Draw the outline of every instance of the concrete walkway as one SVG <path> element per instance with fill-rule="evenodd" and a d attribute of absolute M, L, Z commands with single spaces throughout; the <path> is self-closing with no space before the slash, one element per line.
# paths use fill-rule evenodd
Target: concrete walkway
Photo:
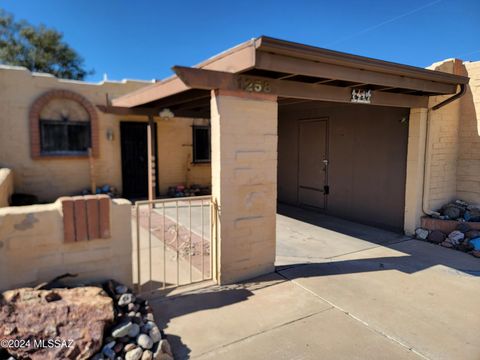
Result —
<path fill-rule="evenodd" d="M 408 238 L 392 233 L 294 208 L 280 207 L 277 219 L 277 272 L 245 283 L 222 287 L 212 286 L 174 294 L 152 300 L 157 318 L 169 336 L 178 359 L 409 359 L 480 359 L 480 261 L 472 256 Z"/>

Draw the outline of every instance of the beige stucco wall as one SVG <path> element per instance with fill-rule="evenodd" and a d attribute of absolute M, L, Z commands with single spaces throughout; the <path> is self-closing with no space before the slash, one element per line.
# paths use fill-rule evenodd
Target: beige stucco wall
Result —
<path fill-rule="evenodd" d="M 480 204 L 480 62 L 467 62 L 462 64 L 459 60 L 449 59 L 432 65 L 430 69 L 467 76 L 471 78 L 464 97 L 436 110 L 430 108 L 451 96 L 430 97 L 429 109 L 412 109 L 410 115 L 408 155 L 407 162 L 407 169 L 405 219 L 405 232 L 410 235 L 420 224 L 420 217 L 426 212 L 438 210 L 443 204 L 456 199 L 461 199 L 471 203 Z M 428 120 L 428 137 L 427 134 L 427 118 Z"/>
<path fill-rule="evenodd" d="M 430 109 L 428 114 L 429 120 L 429 138 L 427 144 L 427 167 L 426 178 L 427 204 L 425 204 L 428 209 L 435 210 L 439 208 L 444 204 L 456 198 L 457 164 L 459 145 L 458 141 L 459 125 L 461 115 L 460 110 L 460 101 L 455 101 L 437 110 Z M 433 64 L 430 68 L 436 70 L 451 73 L 458 72 L 459 67 L 455 65 L 455 59 L 450 59 L 439 63 Z M 431 97 L 429 103 L 430 108 L 451 96 L 452 95 Z"/>
<path fill-rule="evenodd" d="M 188 186 L 194 184 L 207 185 L 211 185 L 211 168 L 210 163 L 192 163 L 193 156 L 192 129 L 192 125 L 209 125 L 209 119 L 193 119 L 175 118 L 173 119 L 157 119 L 157 132 L 158 164 L 159 162 L 158 175 L 159 189 L 161 194 L 165 194 L 170 186 L 180 184 L 184 184 Z"/>
<path fill-rule="evenodd" d="M 458 133 L 459 151 L 457 162 L 457 174 L 456 191 L 458 197 L 467 201 L 480 204 L 480 62 L 464 63 L 466 72 L 470 78 L 469 86 L 460 104 L 460 112 L 461 114 Z"/>
<path fill-rule="evenodd" d="M 220 93 L 212 96 L 211 108 L 212 120 L 212 194 L 219 207 L 219 220 L 217 232 L 218 243 L 215 249 L 217 257 L 216 268 L 217 280 L 221 283 L 232 283 L 274 271 L 276 226 L 277 166 L 277 99 L 245 98 Z"/>
<path fill-rule="evenodd" d="M 0 168 L 0 208 L 9 206 L 10 198 L 14 190 L 13 181 L 14 183 L 13 177 L 13 173 L 11 169 L 5 168 Z"/>
<path fill-rule="evenodd" d="M 90 172 L 88 159 L 32 159 L 30 155 L 30 146 L 28 117 L 30 106 L 38 96 L 49 90 L 56 89 L 66 89 L 79 93 L 94 104 L 105 104 L 106 94 L 114 98 L 150 84 L 149 82 L 133 81 L 91 83 L 58 79 L 47 74 L 36 74 L 22 68 L 0 66 L 0 150 L 0 167 L 10 167 L 15 173 L 15 191 L 39 196 L 40 201 L 53 201 L 60 196 L 75 194 L 82 190 L 90 187 Z M 165 192 L 167 187 L 188 181 L 205 185 L 210 185 L 210 168 L 209 164 L 187 166 L 188 157 L 191 152 L 193 119 L 175 119 L 165 120 L 155 119 L 158 124 L 159 175 L 161 192 Z M 99 156 L 95 161 L 97 185 L 109 184 L 121 191 L 122 187 L 120 137 L 119 121 L 146 121 L 145 117 L 131 116 L 120 116 L 103 113 L 97 109 L 99 120 Z M 109 129 L 113 131 L 113 141 L 107 140 L 106 133 Z"/>
<path fill-rule="evenodd" d="M 480 138 L 479 134 L 480 110 L 480 62 L 461 64 L 453 59 L 449 59 L 431 66 L 432 69 L 468 76 L 470 80 L 466 94 L 459 100 L 453 102 L 437 110 L 429 110 L 429 137 L 427 145 L 426 195 L 427 201 L 426 206 L 427 210 L 437 210 L 444 204 L 457 198 L 476 203 L 480 203 Z M 449 96 L 431 97 L 429 107 L 430 107 L 449 97 Z"/>
<path fill-rule="evenodd" d="M 8 207 L 0 209 L 0 291 L 16 287 L 37 285 L 42 282 L 48 281 L 65 273 L 79 274 L 75 281 L 85 280 L 92 281 L 113 278 L 126 284 L 132 284 L 132 263 L 131 204 L 125 199 L 116 199 L 111 202 L 110 220 L 111 238 L 85 241 L 72 243 L 64 243 L 62 208 L 60 201 L 49 204 L 18 207 Z"/>

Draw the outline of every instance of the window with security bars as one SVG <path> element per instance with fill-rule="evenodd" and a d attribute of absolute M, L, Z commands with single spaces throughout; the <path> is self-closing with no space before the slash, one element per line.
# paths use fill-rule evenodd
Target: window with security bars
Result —
<path fill-rule="evenodd" d="M 41 150 L 42 154 L 61 155 L 83 155 L 88 153 L 88 150 L 91 146 L 91 136 L 90 121 L 74 121 L 64 120 L 60 121 L 56 120 L 40 120 Z"/>
<path fill-rule="evenodd" d="M 210 126 L 193 126 L 193 163 L 202 163 L 211 162 L 210 132 Z"/>

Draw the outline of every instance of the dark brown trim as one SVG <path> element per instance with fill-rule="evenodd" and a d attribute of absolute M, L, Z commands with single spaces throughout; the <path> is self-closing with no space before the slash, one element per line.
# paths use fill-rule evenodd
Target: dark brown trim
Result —
<path fill-rule="evenodd" d="M 230 91 L 237 91 L 241 90 L 239 84 L 246 80 L 251 81 L 257 81 L 268 83 L 270 91 L 267 95 L 276 95 L 280 97 L 313 100 L 350 103 L 352 89 L 325 85 L 320 85 L 258 77 L 246 76 L 236 74 L 193 68 L 189 68 L 177 66 L 173 68 L 177 75 L 188 87 L 200 89 L 218 89 Z M 426 108 L 428 105 L 428 97 L 372 91 L 371 101 L 371 105 Z M 243 91 L 248 94 L 249 92 Z"/>
<path fill-rule="evenodd" d="M 404 76 L 410 76 L 414 78 L 429 80 L 453 84 L 468 83 L 469 78 L 462 76 L 396 63 L 330 50 L 313 46 L 262 36 L 256 39 L 255 44 L 257 51 L 268 52 L 276 54 L 290 56 L 299 59 L 306 59 L 326 63 L 341 65 L 358 69 L 359 70 L 368 70 Z"/>
<path fill-rule="evenodd" d="M 265 72 L 277 73 L 278 78 L 295 80 L 295 75 L 315 77 L 319 77 L 317 84 L 333 82 L 344 82 L 340 86 L 359 86 L 367 84 L 400 90 L 393 92 L 402 92 L 410 90 L 425 93 L 417 95 L 426 96 L 455 93 L 457 84 L 468 84 L 468 77 L 379 60 L 271 38 L 263 36 L 256 39 L 250 40 L 195 66 L 200 69 L 222 71 L 236 74 L 244 72 L 257 70 Z M 193 88 L 188 86 L 177 77 L 173 76 L 163 81 L 120 97 L 112 101 L 113 106 L 128 107 L 134 107 L 145 106 L 191 90 Z M 387 94 L 382 101 L 390 102 L 390 98 Z"/>
<path fill-rule="evenodd" d="M 379 85 L 387 87 L 400 88 L 442 94 L 450 94 L 455 92 L 456 88 L 456 84 L 448 84 L 403 76 L 358 69 L 334 64 L 322 63 L 275 54 L 261 52 L 257 54 L 255 68 L 309 76 L 361 83 L 357 86 L 364 84 L 363 86 L 374 85 Z"/>

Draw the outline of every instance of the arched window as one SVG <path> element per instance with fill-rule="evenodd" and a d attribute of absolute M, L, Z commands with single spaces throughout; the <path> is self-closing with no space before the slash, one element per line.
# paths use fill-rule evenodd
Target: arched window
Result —
<path fill-rule="evenodd" d="M 40 96 L 31 107 L 30 116 L 32 157 L 37 158 L 45 157 L 72 156 L 88 156 L 88 148 L 92 148 L 92 152 L 94 156 L 98 156 L 97 118 L 95 110 L 92 104 L 82 96 L 73 92 L 66 90 L 52 90 Z"/>

